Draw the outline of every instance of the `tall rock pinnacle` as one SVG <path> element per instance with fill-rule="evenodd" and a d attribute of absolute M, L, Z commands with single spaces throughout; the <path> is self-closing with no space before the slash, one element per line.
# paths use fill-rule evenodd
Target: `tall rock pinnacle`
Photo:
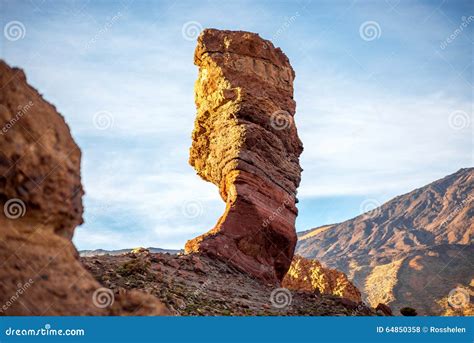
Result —
<path fill-rule="evenodd" d="M 203 179 L 218 186 L 222 198 L 226 203 L 226 210 L 213 229 L 201 236 L 187 242 L 185 252 L 202 252 L 222 258 L 241 270 L 268 281 L 280 281 L 290 266 L 296 244 L 295 221 L 297 215 L 296 202 L 296 191 L 299 184 L 301 171 L 299 157 L 303 149 L 293 118 L 296 106 L 293 96 L 293 82 L 295 74 L 285 54 L 270 42 L 253 33 L 238 31 L 226 31 L 207 29 L 200 34 L 194 60 L 199 69 L 199 75 L 195 85 L 195 99 L 197 111 L 189 162 Z"/>

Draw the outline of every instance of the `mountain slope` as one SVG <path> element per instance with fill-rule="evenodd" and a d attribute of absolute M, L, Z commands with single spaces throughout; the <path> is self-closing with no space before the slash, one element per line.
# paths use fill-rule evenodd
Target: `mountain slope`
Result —
<path fill-rule="evenodd" d="M 336 268 L 346 273 L 363 293 L 366 300 L 372 304 L 379 302 L 387 303 L 396 309 L 405 306 L 417 307 L 421 314 L 439 314 L 445 311 L 435 304 L 458 285 L 469 288 L 474 277 L 474 260 L 472 236 L 474 228 L 474 168 L 464 168 L 455 173 L 409 193 L 397 197 L 374 210 L 342 223 L 316 228 L 300 234 L 296 253 L 308 258 L 314 258 L 333 268 Z"/>

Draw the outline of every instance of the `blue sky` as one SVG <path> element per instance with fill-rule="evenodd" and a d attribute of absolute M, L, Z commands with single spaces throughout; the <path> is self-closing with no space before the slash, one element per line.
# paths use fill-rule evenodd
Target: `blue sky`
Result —
<path fill-rule="evenodd" d="M 0 56 L 10 64 L 24 69 L 31 84 L 63 114 L 83 152 L 82 174 L 85 191 L 85 223 L 76 230 L 74 241 L 79 249 L 102 248 L 111 249 L 140 246 L 182 248 L 186 240 L 211 229 L 224 209 L 215 186 L 201 180 L 187 163 L 195 112 L 193 88 L 197 73 L 193 60 L 196 31 L 208 27 L 251 31 L 271 40 L 287 54 L 296 72 L 295 97 L 297 104 L 296 122 L 305 150 L 301 157 L 302 173 L 297 231 L 349 219 L 386 201 L 474 163 L 474 133 L 472 111 L 473 72 L 472 60 L 474 9 L 471 1 L 235 1 L 224 4 L 220 1 L 98 1 L 0 0 L 1 39 Z"/>

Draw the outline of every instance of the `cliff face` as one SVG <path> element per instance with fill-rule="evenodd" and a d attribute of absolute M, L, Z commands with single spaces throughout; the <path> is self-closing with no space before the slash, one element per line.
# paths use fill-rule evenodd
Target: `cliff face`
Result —
<path fill-rule="evenodd" d="M 318 261 L 308 259 L 295 255 L 292 263 L 282 282 L 282 286 L 294 290 L 301 290 L 333 295 L 352 300 L 357 303 L 361 302 L 361 292 L 350 282 L 345 274 L 337 270 L 323 267 Z"/>
<path fill-rule="evenodd" d="M 293 86 L 294 72 L 286 56 L 270 42 L 261 38 L 256 34 L 238 31 L 224 31 L 208 29 L 200 35 L 195 53 L 195 63 L 199 68 L 199 75 L 195 86 L 197 113 L 190 156 L 190 163 L 202 178 L 218 186 L 221 197 L 227 204 L 225 212 L 211 231 L 188 242 L 185 248 L 186 252 L 202 252 L 223 258 L 240 269 L 262 279 L 274 281 L 281 280 L 290 266 L 296 242 L 295 221 L 297 213 L 296 204 L 296 190 L 300 181 L 299 155 L 302 151 L 302 144 L 299 139 L 293 117 L 295 113 L 295 102 L 293 98 Z"/>
<path fill-rule="evenodd" d="M 397 197 L 372 211 L 345 222 L 314 229 L 301 235 L 298 242 L 297 253 L 305 257 L 316 259 L 331 267 L 345 272 L 361 291 L 365 300 L 374 307 L 378 302 L 386 303 L 396 310 L 405 306 L 415 307 L 419 314 L 428 314 L 435 315 L 449 312 L 449 307 L 442 307 L 443 301 L 454 288 L 462 287 L 474 295 L 472 266 L 474 259 L 472 238 L 474 231 L 474 168 L 464 168 L 453 174 L 406 194 Z M 461 312 L 462 308 L 456 307 L 456 311 Z"/>
<path fill-rule="evenodd" d="M 82 222 L 82 200 L 83 191 L 80 178 L 80 167 L 81 151 L 75 143 L 63 118 L 52 105 L 46 102 L 36 90 L 27 84 L 25 74 L 20 69 L 12 68 L 0 60 L 0 204 L 2 210 L 0 214 L 0 285 L 0 315 L 84 315 L 127 314 L 129 309 L 137 309 L 136 314 L 160 313 L 161 303 L 153 297 L 144 294 L 125 292 L 117 293 L 114 304 L 106 307 L 97 306 L 97 291 L 101 287 L 81 265 L 76 251 L 71 241 L 75 227 Z M 153 308 L 138 308 L 142 300 L 157 305 Z"/>

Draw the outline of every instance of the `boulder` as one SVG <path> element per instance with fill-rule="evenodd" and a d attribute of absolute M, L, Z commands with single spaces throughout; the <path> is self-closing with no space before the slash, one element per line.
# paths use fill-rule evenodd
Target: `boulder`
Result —
<path fill-rule="evenodd" d="M 12 68 L 0 59 L 0 239 L 0 315 L 89 315 L 130 314 L 130 304 L 134 304 L 135 314 L 164 314 L 168 313 L 159 300 L 147 294 L 125 293 L 115 296 L 112 291 L 102 287 L 83 267 L 78 259 L 78 254 L 71 240 L 75 227 L 83 222 L 82 188 L 80 174 L 81 151 L 72 138 L 68 126 L 55 107 L 43 99 L 41 95 L 27 83 L 24 71 Z M 143 308 L 138 305 L 141 301 L 148 304 Z"/>
<path fill-rule="evenodd" d="M 361 303 L 361 293 L 352 283 L 343 272 L 333 269 L 323 267 L 320 262 L 295 255 L 288 272 L 282 282 L 282 286 L 289 289 L 314 292 L 324 294 L 329 294 L 348 299 L 356 303 Z"/>
<path fill-rule="evenodd" d="M 388 305 L 381 303 L 379 303 L 375 309 L 377 310 L 375 311 L 379 311 L 386 316 L 393 316 L 393 313 L 391 309 Z"/>

